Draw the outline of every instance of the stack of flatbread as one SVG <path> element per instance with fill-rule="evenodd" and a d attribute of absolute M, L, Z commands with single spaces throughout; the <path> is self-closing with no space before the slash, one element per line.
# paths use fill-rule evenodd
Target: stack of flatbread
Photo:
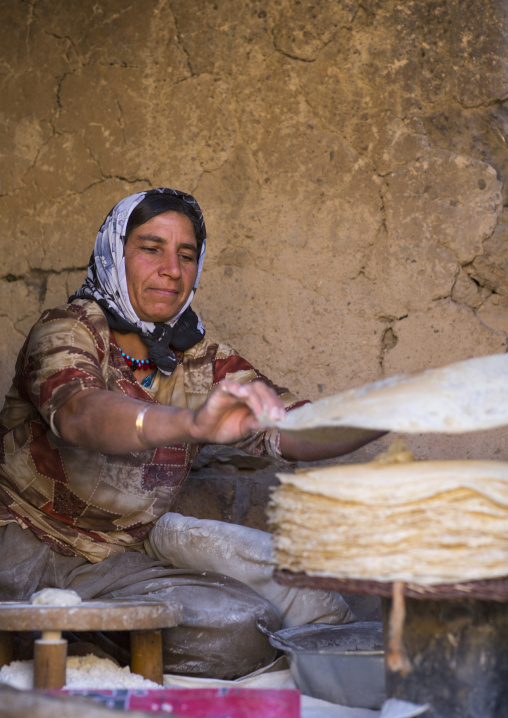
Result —
<path fill-rule="evenodd" d="M 508 463 L 488 461 L 449 461 L 411 462 L 374 462 L 370 464 L 315 468 L 279 476 L 281 484 L 272 494 L 269 517 L 274 535 L 275 561 L 278 567 L 311 575 L 383 581 L 399 580 L 429 585 L 508 576 Z M 496 355 L 467 361 L 410 377 L 398 377 L 329 398 L 290 413 L 278 427 L 292 435 L 315 440 L 339 440 L 361 435 L 363 428 L 415 432 L 467 432 L 508 424 L 508 355 Z"/>
<path fill-rule="evenodd" d="M 503 462 L 471 461 L 435 461 L 437 462 L 377 463 L 309 469 L 292 474 L 278 474 L 282 484 L 273 492 L 269 513 L 274 535 L 275 562 L 279 568 L 312 575 L 382 581 L 400 580 L 422 584 L 439 584 L 508 576 L 508 464 Z"/>

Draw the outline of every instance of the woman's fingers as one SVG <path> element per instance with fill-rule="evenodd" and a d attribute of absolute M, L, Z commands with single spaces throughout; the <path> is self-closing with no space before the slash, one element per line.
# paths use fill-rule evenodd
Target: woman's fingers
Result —
<path fill-rule="evenodd" d="M 223 380 L 209 397 L 203 406 L 195 412 L 192 431 L 193 437 L 200 441 L 223 443 L 228 443 L 239 440 L 252 432 L 258 431 L 263 428 L 284 417 L 285 413 L 284 407 L 280 399 L 271 388 L 259 380 L 248 384 L 241 384 L 228 380 Z"/>
<path fill-rule="evenodd" d="M 256 416 L 262 420 L 264 416 L 273 421 L 278 421 L 283 419 L 285 415 L 285 411 L 283 403 L 274 391 L 262 381 L 257 381 L 247 384 L 241 384 L 228 380 L 223 380 L 219 386 L 220 390 L 240 400 L 247 405 Z"/>

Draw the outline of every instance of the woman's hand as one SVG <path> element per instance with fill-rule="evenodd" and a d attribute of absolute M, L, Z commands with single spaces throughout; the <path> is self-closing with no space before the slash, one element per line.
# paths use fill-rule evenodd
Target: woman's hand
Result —
<path fill-rule="evenodd" d="M 282 402 L 275 392 L 262 381 L 257 381 L 246 384 L 241 384 L 228 380 L 223 380 L 212 393 L 203 406 L 195 412 L 190 430 L 195 441 L 211 443 L 229 443 L 239 440 L 252 432 L 258 431 L 267 423 L 263 419 L 274 421 L 282 420 L 285 415 L 285 410 Z"/>

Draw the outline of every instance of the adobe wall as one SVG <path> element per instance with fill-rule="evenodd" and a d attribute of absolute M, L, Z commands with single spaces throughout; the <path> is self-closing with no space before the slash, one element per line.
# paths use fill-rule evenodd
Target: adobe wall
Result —
<path fill-rule="evenodd" d="M 508 293 L 508 215 L 504 209 L 507 182 L 508 86 L 506 1 L 362 0 L 15 0 L 0 7 L 1 84 L 0 187 L 2 269 L 0 275 L 1 393 L 8 389 L 16 354 L 30 326 L 44 308 L 62 302 L 82 281 L 97 229 L 111 206 L 125 194 L 161 184 L 193 192 L 204 210 L 209 235 L 208 256 L 195 304 L 210 334 L 228 340 L 267 375 L 312 400 L 391 375 L 506 350 Z M 462 437 L 409 437 L 408 442 L 421 458 L 485 457 L 508 459 L 505 430 Z M 358 453 L 352 460 L 370 456 L 380 445 Z"/>

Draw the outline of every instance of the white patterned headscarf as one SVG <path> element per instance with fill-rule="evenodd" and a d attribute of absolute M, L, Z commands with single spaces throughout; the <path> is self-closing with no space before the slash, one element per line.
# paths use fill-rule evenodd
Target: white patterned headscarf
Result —
<path fill-rule="evenodd" d="M 106 218 L 98 233 L 89 264 L 87 276 L 81 288 L 69 298 L 69 302 L 78 297 L 96 300 L 105 313 L 110 327 L 124 333 L 137 332 L 149 348 L 149 357 L 164 374 L 171 374 L 176 366 L 174 349 L 184 351 L 193 346 L 204 337 L 205 331 L 200 319 L 190 306 L 198 284 L 204 260 L 206 245 L 206 230 L 202 213 L 198 204 L 192 195 L 169 188 L 157 188 L 128 196 L 115 205 Z M 195 284 L 185 304 L 179 313 L 166 322 L 144 322 L 136 314 L 130 301 L 127 284 L 124 252 L 127 226 L 132 211 L 146 197 L 157 193 L 173 195 L 189 205 L 195 220 L 193 224 L 196 231 L 199 252 L 197 274 Z"/>

